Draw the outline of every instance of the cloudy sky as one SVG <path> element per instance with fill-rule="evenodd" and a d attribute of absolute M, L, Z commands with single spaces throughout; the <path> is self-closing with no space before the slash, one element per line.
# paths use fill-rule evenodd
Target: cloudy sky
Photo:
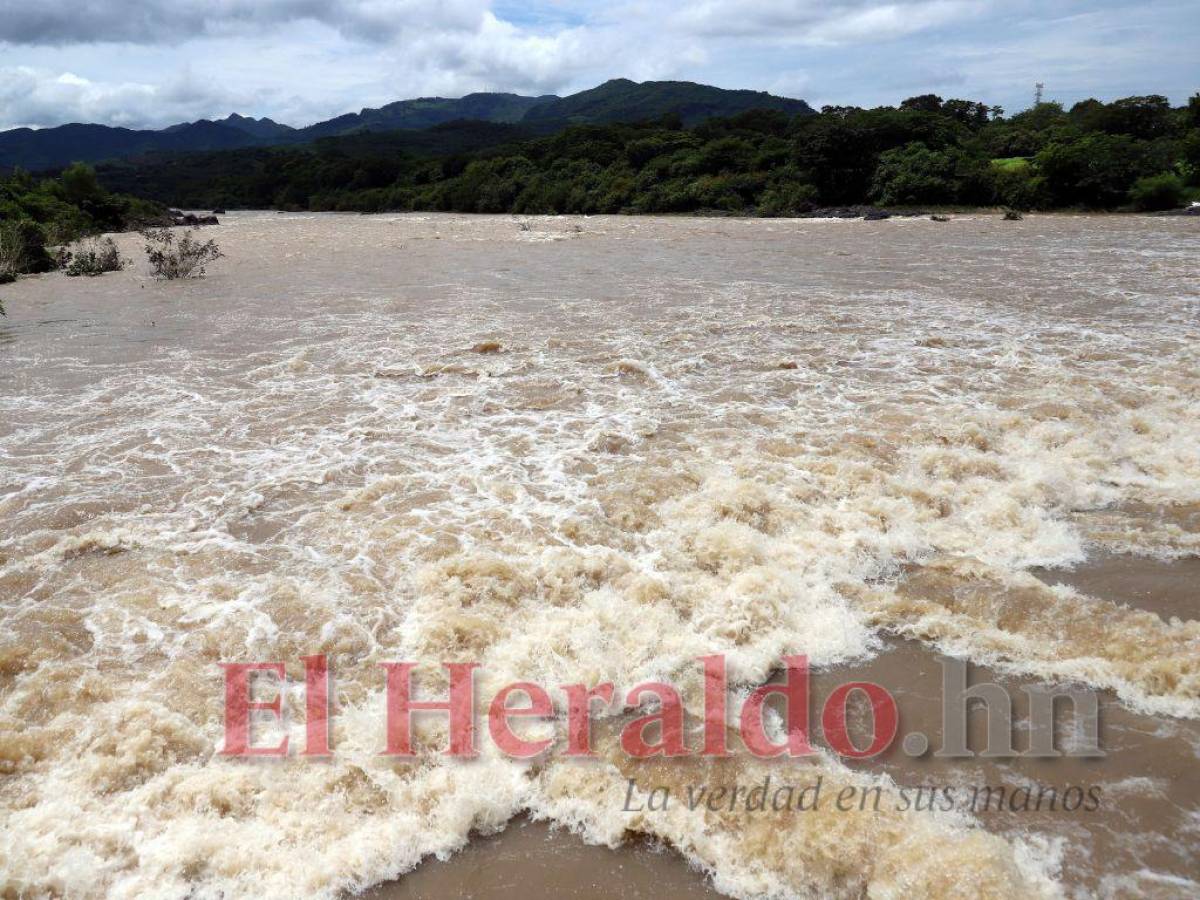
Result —
<path fill-rule="evenodd" d="M 1107 99 L 1141 93 L 1165 93 L 1177 104 L 1200 88 L 1200 9 L 1194 0 L 714 0 L 254 0 L 0 0 L 0 129 L 81 121 L 150 128 L 234 111 L 299 125 L 413 96 L 456 96 L 479 89 L 561 94 L 586 88 L 612 77 L 697 80 L 725 87 L 751 87 L 823 104 L 877 105 L 925 92 L 988 101 L 1014 111 L 1030 104 L 1034 81 L 1045 81 L 1047 97 L 1069 103 L 1091 96 Z"/>

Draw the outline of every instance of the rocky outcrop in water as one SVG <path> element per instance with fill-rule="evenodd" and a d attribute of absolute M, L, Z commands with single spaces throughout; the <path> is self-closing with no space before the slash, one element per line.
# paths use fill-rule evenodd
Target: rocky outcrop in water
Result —
<path fill-rule="evenodd" d="M 868 221 L 888 219 L 892 216 L 892 212 L 874 206 L 853 205 L 837 207 L 820 207 L 800 214 L 800 218 L 832 218 L 845 219 L 860 218 Z"/>
<path fill-rule="evenodd" d="M 186 213 L 176 210 L 171 210 L 170 215 L 172 220 L 171 224 L 175 226 L 190 226 L 188 227 L 211 225 L 216 225 L 220 224 L 216 215 L 198 215 L 190 213 Z"/>
<path fill-rule="evenodd" d="M 1193 204 L 1189 206 L 1177 209 L 1157 212 L 1150 214 L 1157 216 L 1191 216 L 1200 217 L 1200 204 Z"/>

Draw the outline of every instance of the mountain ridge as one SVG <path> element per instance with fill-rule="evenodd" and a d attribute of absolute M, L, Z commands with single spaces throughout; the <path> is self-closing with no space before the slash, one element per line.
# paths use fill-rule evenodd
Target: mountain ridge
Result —
<path fill-rule="evenodd" d="M 527 124 L 557 119 L 572 124 L 604 124 L 641 119 L 648 120 L 671 114 L 678 114 L 686 127 L 705 119 L 726 116 L 752 109 L 766 109 L 805 115 L 815 112 L 805 101 L 777 96 L 764 92 L 741 89 L 725 89 L 686 81 L 659 81 L 635 82 L 628 79 L 611 79 L 596 87 L 538 105 L 528 112 L 523 121 Z"/>
<path fill-rule="evenodd" d="M 300 128 L 265 119 L 232 114 L 222 119 L 179 123 L 160 130 L 124 128 L 74 122 L 46 129 L 23 128 L 0 132 L 0 171 L 19 167 L 30 170 L 54 169 L 76 161 L 91 163 L 139 156 L 147 153 L 203 151 L 287 145 L 364 132 L 419 131 L 463 120 L 526 126 L 549 133 L 573 124 L 630 122 L 677 114 L 686 125 L 751 109 L 773 109 L 801 116 L 814 112 L 803 100 L 780 97 L 764 92 L 727 89 L 692 82 L 664 81 L 635 82 L 627 79 L 612 79 L 594 88 L 563 97 L 552 95 L 529 96 L 503 92 L 475 92 L 459 98 L 425 97 L 396 101 L 377 108 L 367 107 Z"/>

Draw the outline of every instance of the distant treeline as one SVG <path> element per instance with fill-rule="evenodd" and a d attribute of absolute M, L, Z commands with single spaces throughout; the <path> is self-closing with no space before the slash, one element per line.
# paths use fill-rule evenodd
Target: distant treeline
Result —
<path fill-rule="evenodd" d="M 927 95 L 911 98 L 895 108 L 826 107 L 818 114 L 793 116 L 777 111 L 751 111 L 685 128 L 678 118 L 666 117 L 646 123 L 576 126 L 547 137 L 531 137 L 497 124 L 455 123 L 427 131 L 356 135 L 324 140 L 302 148 L 265 148 L 169 156 L 101 167 L 100 178 L 110 188 L 181 206 L 357 211 L 422 210 L 492 213 L 683 213 L 709 210 L 766 215 L 798 214 L 820 207 L 865 204 L 888 206 L 1005 206 L 1021 209 L 1160 209 L 1181 205 L 1200 194 L 1200 96 L 1175 109 L 1163 96 L 1132 97 L 1109 103 L 1087 100 L 1068 109 L 1046 102 L 1011 117 L 982 103 Z"/>

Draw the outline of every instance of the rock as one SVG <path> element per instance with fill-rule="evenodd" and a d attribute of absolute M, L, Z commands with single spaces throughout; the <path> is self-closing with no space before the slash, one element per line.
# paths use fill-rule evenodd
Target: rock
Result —
<path fill-rule="evenodd" d="M 605 433 L 593 439 L 588 445 L 588 449 L 593 452 L 617 455 L 627 452 L 631 445 L 631 441 L 626 436 L 610 433 Z"/>
<path fill-rule="evenodd" d="M 800 214 L 799 218 L 839 218 L 843 219 L 858 218 L 870 221 L 890 218 L 893 214 L 886 210 L 871 206 L 858 205 L 859 206 L 831 207 L 815 208 Z"/>
<path fill-rule="evenodd" d="M 944 223 L 950 221 L 950 217 L 943 215 L 935 214 L 930 216 L 931 221 Z"/>
<path fill-rule="evenodd" d="M 218 225 L 219 221 L 215 215 L 200 216 L 190 213 L 179 213 L 173 220 L 173 225 L 177 226 L 196 227 L 204 225 Z"/>
<path fill-rule="evenodd" d="M 1003 220 L 1008 221 L 1020 221 L 1024 218 L 1020 212 L 1013 210 L 1006 210 L 1003 215 Z"/>
<path fill-rule="evenodd" d="M 222 215 L 226 214 L 226 210 L 223 208 L 212 209 L 212 215 Z"/>
<path fill-rule="evenodd" d="M 1173 217 L 1177 216 L 1200 217 L 1200 204 L 1193 203 L 1192 205 L 1183 208 L 1153 213 L 1150 215 L 1161 216 L 1168 216 Z"/>
<path fill-rule="evenodd" d="M 893 217 L 908 218 L 917 218 L 929 216 L 930 212 L 917 209 L 890 209 L 866 205 L 854 205 L 856 206 L 824 208 L 816 209 L 802 215 L 801 217 L 852 218 L 860 218 L 866 221 L 875 221 L 888 219 Z"/>

